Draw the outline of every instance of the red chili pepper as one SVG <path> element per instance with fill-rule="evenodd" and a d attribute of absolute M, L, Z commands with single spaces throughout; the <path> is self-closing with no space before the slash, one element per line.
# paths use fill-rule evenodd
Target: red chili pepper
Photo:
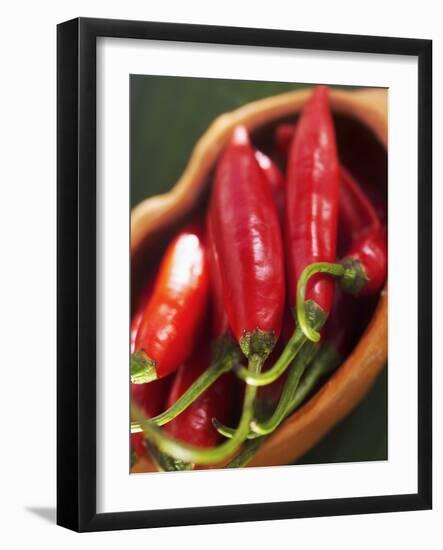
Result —
<path fill-rule="evenodd" d="M 340 201 L 339 208 L 339 232 L 347 237 L 347 248 L 360 241 L 363 236 L 381 227 L 380 221 L 373 206 L 366 196 L 361 188 L 347 169 L 342 166 L 341 171 Z"/>
<path fill-rule="evenodd" d="M 213 226 L 213 237 L 222 270 L 221 274 L 223 298 L 231 330 L 247 357 L 251 352 L 261 356 L 264 361 L 280 334 L 284 301 L 284 274 L 281 236 L 277 212 L 270 187 L 257 162 L 246 128 L 237 126 L 230 142 L 218 162 L 210 208 Z"/>
<path fill-rule="evenodd" d="M 384 230 L 380 228 L 372 231 L 357 242 L 340 262 L 344 267 L 356 273 L 350 280 L 343 276 L 341 283 L 344 289 L 356 295 L 374 295 L 380 291 L 386 278 L 387 266 L 387 247 L 386 238 Z"/>
<path fill-rule="evenodd" d="M 223 294 L 220 262 L 214 239 L 214 233 L 213 229 L 212 216 L 207 215 L 207 236 L 211 286 L 212 294 L 212 304 L 213 332 L 215 340 L 222 338 L 229 334 L 229 324 L 223 299 Z"/>
<path fill-rule="evenodd" d="M 318 262 L 334 262 L 336 257 L 336 241 L 340 182 L 339 165 L 334 128 L 328 102 L 328 89 L 324 86 L 318 86 L 303 109 L 290 150 L 288 162 L 286 190 L 285 214 L 286 239 L 290 286 L 294 288 L 304 268 L 310 264 Z M 314 302 L 328 315 L 331 309 L 335 282 L 328 276 L 317 274 L 309 282 L 305 298 Z"/>
<path fill-rule="evenodd" d="M 340 168 L 340 175 L 341 179 L 339 201 L 339 224 L 337 248 L 342 251 L 348 249 L 351 244 L 357 241 L 366 233 L 372 229 L 380 226 L 380 222 L 374 207 L 369 200 L 359 185 L 347 169 L 343 165 Z M 286 159 L 297 128 L 294 124 L 283 123 L 277 126 L 275 133 L 275 137 L 279 149 L 284 159 Z"/>
<path fill-rule="evenodd" d="M 131 398 L 137 405 L 146 417 L 150 418 L 158 414 L 164 407 L 169 387 L 171 381 L 169 377 L 149 383 L 141 384 L 131 384 Z M 132 353 L 138 329 L 143 315 L 144 309 L 152 293 L 154 281 L 154 277 L 150 277 L 144 287 L 136 310 L 131 323 L 131 351 Z M 138 433 L 131 433 L 131 447 L 134 451 L 137 457 L 140 458 L 146 455 L 146 449 L 142 432 Z"/>
<path fill-rule="evenodd" d="M 387 253 L 386 232 L 381 223 L 374 207 L 350 173 L 342 167 L 342 185 L 340 206 L 341 230 L 348 235 L 349 248 L 341 263 L 355 267 L 364 271 L 364 276 L 353 283 L 346 285 L 345 278 L 343 281 L 347 290 L 360 295 L 374 295 L 381 289 L 386 277 L 387 267 Z"/>
<path fill-rule="evenodd" d="M 375 306 L 376 302 L 373 297 L 365 298 L 357 298 L 338 288 L 335 295 L 334 307 L 324 329 L 325 342 L 328 342 L 340 362 L 347 356 L 354 346 L 368 322 Z M 342 167 L 342 180 L 339 230 L 345 233 L 350 244 L 351 250 L 356 247 L 356 252 L 361 247 L 361 243 L 383 233 L 380 221 L 373 206 L 349 172 Z M 384 244 L 381 261 L 386 258 L 386 248 Z M 375 279 L 379 277 L 377 273 Z"/>
<path fill-rule="evenodd" d="M 277 165 L 266 155 L 260 151 L 256 149 L 255 154 L 256 159 L 266 178 L 271 189 L 280 219 L 283 215 L 284 203 L 284 177 Z"/>
<path fill-rule="evenodd" d="M 218 442 L 220 437 L 212 422 L 213 417 L 223 418 L 225 422 L 230 422 L 235 402 L 232 394 L 235 380 L 231 372 L 221 376 L 184 411 L 165 426 L 165 431 L 170 435 L 184 442 L 200 447 L 214 447 Z M 210 360 L 210 352 L 208 344 L 203 344 L 184 365 L 179 368 L 173 382 L 168 399 L 168 407 L 172 406 L 177 400 L 189 387 L 208 367 Z"/>
<path fill-rule="evenodd" d="M 190 226 L 179 233 L 169 246 L 162 260 L 152 296 L 145 309 L 135 342 L 135 351 L 131 359 L 131 371 L 143 373 L 137 381 L 145 382 L 163 377 L 177 369 L 182 363 L 188 359 L 193 349 L 198 330 L 205 314 L 208 299 L 209 277 L 209 270 L 206 246 L 203 241 L 200 227 Z"/>
<path fill-rule="evenodd" d="M 135 342 L 136 338 L 141 322 L 143 318 L 144 312 L 150 298 L 151 298 L 155 280 L 155 276 L 151 275 L 148 279 L 144 287 L 143 288 L 134 313 L 132 319 L 131 323 L 130 336 L 130 349 L 132 354 L 135 350 Z"/>
<path fill-rule="evenodd" d="M 223 296 L 221 271 L 218 254 L 215 244 L 212 223 L 212 216 L 207 215 L 207 236 L 211 277 L 213 302 L 213 331 L 216 339 L 224 336 L 229 333 L 229 323 L 223 301 Z M 256 149 L 255 157 L 260 167 L 264 174 L 273 194 L 275 204 L 279 212 L 282 212 L 283 206 L 284 179 L 282 173 L 276 165 L 270 158 L 260 151 Z"/>

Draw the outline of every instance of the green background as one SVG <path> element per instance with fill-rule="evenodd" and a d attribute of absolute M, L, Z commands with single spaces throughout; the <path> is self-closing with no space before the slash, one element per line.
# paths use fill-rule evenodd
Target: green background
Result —
<path fill-rule="evenodd" d="M 296 84 L 149 76 L 132 75 L 130 81 L 131 115 L 130 144 L 131 176 L 131 207 L 145 198 L 168 190 L 173 186 L 183 171 L 195 143 L 217 115 L 236 108 L 250 101 L 302 87 Z M 325 437 L 321 442 L 301 459 L 299 463 L 315 463 L 378 460 L 387 459 L 387 372 L 385 368 L 368 395 L 354 411 Z"/>

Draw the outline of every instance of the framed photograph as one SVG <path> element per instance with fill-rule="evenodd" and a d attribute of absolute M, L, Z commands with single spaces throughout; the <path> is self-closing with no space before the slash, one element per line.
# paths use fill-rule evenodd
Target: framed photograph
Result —
<path fill-rule="evenodd" d="M 432 41 L 426 40 L 80 18 L 58 25 L 58 472 L 57 524 L 78 531 L 90 531 L 429 509 L 432 505 L 432 207 Z"/>

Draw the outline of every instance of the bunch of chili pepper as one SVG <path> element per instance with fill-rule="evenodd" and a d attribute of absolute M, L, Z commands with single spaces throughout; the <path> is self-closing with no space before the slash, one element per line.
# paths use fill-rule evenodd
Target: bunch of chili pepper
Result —
<path fill-rule="evenodd" d="M 327 87 L 318 85 L 302 111 L 297 126 L 287 124 L 277 128 L 276 141 L 281 153 L 285 156 L 286 174 L 282 173 L 268 156 L 254 148 L 245 126 L 236 127 L 216 166 L 205 226 L 194 224 L 179 232 L 166 251 L 154 282 L 149 283 L 140 308 L 134 316 L 131 334 L 131 373 L 133 388 L 131 432 L 143 434 L 158 466 L 168 469 L 179 469 L 228 461 L 244 444 L 244 450 L 228 465 L 233 466 L 246 463 L 258 446 L 309 394 L 322 377 L 334 369 L 350 351 L 364 328 L 386 276 L 387 262 L 386 234 L 372 205 L 348 171 L 340 166 Z M 139 396 L 163 382 L 168 389 L 167 409 L 162 412 L 154 405 L 161 391 L 150 397 L 151 408 Z M 236 428 L 225 425 L 233 420 L 237 389 L 236 378 L 245 382 Z M 213 320 L 209 337 L 206 329 L 208 311 L 212 311 Z M 357 306 L 362 313 L 357 323 L 353 314 Z"/>

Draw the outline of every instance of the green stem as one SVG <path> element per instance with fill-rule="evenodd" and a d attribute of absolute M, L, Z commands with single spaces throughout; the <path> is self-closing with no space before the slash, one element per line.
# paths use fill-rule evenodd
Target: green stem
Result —
<path fill-rule="evenodd" d="M 279 426 L 286 417 L 291 403 L 294 397 L 301 378 L 307 366 L 314 357 L 316 350 L 315 346 L 311 342 L 306 342 L 301 351 L 294 361 L 278 404 L 272 416 L 267 421 L 261 422 L 251 421 L 251 430 L 261 436 L 270 434 Z"/>
<path fill-rule="evenodd" d="M 330 345 L 327 344 L 320 349 L 310 367 L 303 377 L 287 410 L 286 417 L 293 413 L 307 398 L 322 379 L 336 368 L 340 364 L 341 358 Z M 250 434 L 251 438 L 245 443 L 241 452 L 225 467 L 230 468 L 243 467 L 247 465 L 259 449 L 266 441 L 270 435 L 260 436 L 256 434 Z"/>
<path fill-rule="evenodd" d="M 297 318 L 298 324 L 306 338 L 314 342 L 318 342 L 320 339 L 320 333 L 312 327 L 308 321 L 305 305 L 305 300 L 306 288 L 310 278 L 317 273 L 324 273 L 338 277 L 342 277 L 345 273 L 345 268 L 340 264 L 325 262 L 320 262 L 316 263 L 313 263 L 305 267 L 299 278 L 297 285 L 296 303 L 297 305 Z"/>
<path fill-rule="evenodd" d="M 230 461 L 225 467 L 229 469 L 242 467 L 248 464 L 255 454 L 261 445 L 265 438 L 256 438 L 245 442 L 243 447 L 239 454 Z"/>
<path fill-rule="evenodd" d="M 307 366 L 313 358 L 316 352 L 315 346 L 309 342 L 306 342 L 301 351 L 292 364 L 289 375 L 285 383 L 284 388 L 279 401 L 272 416 L 266 422 L 259 422 L 254 419 L 251 423 L 251 431 L 248 435 L 248 439 L 254 439 L 258 437 L 272 433 L 281 423 L 286 418 L 288 410 L 293 400 L 301 378 Z M 218 432 L 226 437 L 232 437 L 234 432 L 232 428 L 225 426 L 214 418 L 213 423 Z"/>
<path fill-rule="evenodd" d="M 238 377 L 249 385 L 262 386 L 270 384 L 279 378 L 287 369 L 303 346 L 306 341 L 306 337 L 299 326 L 297 327 L 276 363 L 270 369 L 263 373 L 257 374 L 252 373 L 243 366 L 239 365 L 235 366 L 235 371 Z M 327 315 L 313 300 L 309 300 L 304 303 L 305 315 L 314 328 L 321 328 L 326 321 Z"/>
<path fill-rule="evenodd" d="M 157 379 L 156 362 L 149 358 L 144 351 L 142 350 L 132 353 L 131 357 L 130 368 L 131 382 L 134 384 L 143 384 L 151 382 Z"/>
<path fill-rule="evenodd" d="M 291 414 L 299 407 L 317 385 L 321 379 L 335 370 L 339 365 L 343 358 L 338 354 L 330 343 L 326 342 L 317 353 L 310 367 L 306 372 L 302 379 L 298 388 L 287 410 L 287 416 Z"/>
<path fill-rule="evenodd" d="M 172 420 L 180 414 L 191 404 L 210 386 L 224 373 L 231 370 L 234 362 L 234 353 L 229 353 L 207 368 L 172 406 L 162 413 L 150 419 L 149 422 L 158 426 L 164 425 Z M 143 432 L 142 427 L 139 422 L 131 422 L 131 433 Z"/>
<path fill-rule="evenodd" d="M 154 424 L 143 417 L 137 407 L 131 406 L 131 413 L 133 417 L 142 427 L 143 431 L 150 441 L 157 446 L 159 450 L 175 458 L 188 463 L 205 464 L 214 464 L 222 461 L 238 449 L 247 437 L 253 416 L 254 408 L 254 403 L 258 387 L 247 385 L 245 391 L 242 414 L 239 424 L 235 433 L 232 438 L 216 447 L 209 449 L 205 449 L 187 444 L 169 436 L 163 432 Z M 249 358 L 249 363 L 248 367 L 252 373 L 259 373 L 264 362 L 263 357 L 257 354 L 252 354 Z"/>

